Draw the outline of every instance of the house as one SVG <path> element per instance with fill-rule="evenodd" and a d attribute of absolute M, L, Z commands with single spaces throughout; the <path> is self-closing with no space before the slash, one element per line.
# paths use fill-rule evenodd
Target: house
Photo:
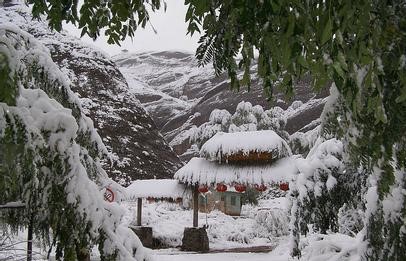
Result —
<path fill-rule="evenodd" d="M 227 214 L 234 215 L 240 215 L 241 209 L 241 195 L 250 185 L 259 191 L 264 191 L 271 184 L 285 184 L 291 180 L 292 176 L 298 172 L 295 164 L 292 164 L 291 151 L 287 143 L 273 131 L 269 130 L 259 131 L 228 133 L 219 132 L 215 135 L 203 145 L 200 151 L 200 157 L 193 158 L 182 168 L 176 172 L 174 177 L 184 183 L 196 186 L 196 190 L 201 193 L 198 206 L 201 212 L 208 212 L 214 209 L 218 209 Z"/>
<path fill-rule="evenodd" d="M 241 214 L 242 200 L 242 193 L 238 192 L 232 187 L 225 192 L 218 192 L 214 189 L 210 189 L 209 193 L 201 193 L 199 196 L 199 211 L 204 213 L 208 213 L 215 209 L 217 209 L 228 215 L 234 216 L 238 216 Z"/>

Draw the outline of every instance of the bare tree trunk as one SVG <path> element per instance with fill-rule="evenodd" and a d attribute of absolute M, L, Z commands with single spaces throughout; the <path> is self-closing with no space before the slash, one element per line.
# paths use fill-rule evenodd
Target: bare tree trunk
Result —
<path fill-rule="evenodd" d="M 32 249 L 33 231 L 33 222 L 31 218 L 28 229 L 27 244 L 27 261 L 32 261 Z"/>

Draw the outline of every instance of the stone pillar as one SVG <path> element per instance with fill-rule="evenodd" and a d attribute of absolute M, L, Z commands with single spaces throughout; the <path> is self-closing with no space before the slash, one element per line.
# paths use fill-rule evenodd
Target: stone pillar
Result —
<path fill-rule="evenodd" d="M 144 227 L 140 226 L 138 227 L 132 227 L 130 228 L 134 231 L 141 241 L 144 247 L 151 248 L 153 247 L 153 236 L 152 227 Z"/>
<path fill-rule="evenodd" d="M 185 228 L 184 233 L 184 235 L 182 241 L 182 245 L 181 249 L 184 251 L 209 252 L 209 242 L 206 230 L 205 228 L 197 228 L 193 227 L 191 228 Z"/>

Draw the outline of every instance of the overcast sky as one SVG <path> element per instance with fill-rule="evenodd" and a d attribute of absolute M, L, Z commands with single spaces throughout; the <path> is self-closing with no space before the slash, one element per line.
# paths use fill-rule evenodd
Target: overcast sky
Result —
<path fill-rule="evenodd" d="M 103 36 L 94 41 L 88 37 L 82 37 L 82 40 L 88 43 L 95 45 L 112 56 L 121 52 L 121 50 L 126 49 L 131 52 L 148 51 L 177 50 L 194 53 L 197 46 L 197 42 L 199 37 L 195 34 L 192 39 L 190 35 L 186 35 L 187 24 L 185 22 L 185 14 L 187 9 L 184 5 L 184 1 L 180 0 L 167 0 L 167 9 L 165 13 L 162 9 L 155 13 L 150 12 L 151 18 L 151 22 L 158 34 L 154 33 L 150 25 L 148 23 L 145 29 L 138 28 L 133 39 L 126 39 L 120 46 L 107 44 L 107 39 Z M 70 24 L 63 27 L 72 34 L 73 34 L 79 37 L 81 32 Z"/>

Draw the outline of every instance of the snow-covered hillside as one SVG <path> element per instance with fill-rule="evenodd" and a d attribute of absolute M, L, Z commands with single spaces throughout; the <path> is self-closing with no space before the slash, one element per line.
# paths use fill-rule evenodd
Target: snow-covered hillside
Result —
<path fill-rule="evenodd" d="M 162 137 L 151 118 L 143 108 L 135 94 L 128 86 L 123 76 L 106 54 L 99 51 L 64 32 L 60 33 L 50 30 L 45 22 L 32 20 L 30 10 L 22 5 L 8 8 L 0 8 L 0 21 L 5 22 L 11 22 L 33 35 L 49 49 L 53 59 L 68 76 L 73 84 L 72 89 L 79 96 L 86 113 L 93 121 L 104 142 L 109 149 L 114 163 L 106 162 L 105 167 L 109 174 L 122 184 L 126 184 L 130 181 L 136 179 L 172 177 L 173 173 L 179 166 L 180 162 L 178 158 Z"/>
<path fill-rule="evenodd" d="M 193 125 L 198 126 L 208 121 L 211 112 L 215 109 L 225 109 L 231 113 L 235 112 L 237 105 L 242 101 L 249 102 L 253 105 L 261 105 L 264 109 L 268 109 L 272 106 L 267 100 L 262 87 L 257 78 L 253 75 L 253 85 L 250 92 L 243 88 L 239 92 L 230 90 L 227 75 L 215 76 L 212 66 L 199 68 L 193 54 L 166 51 L 168 52 L 154 52 L 133 54 L 125 52 L 113 58 L 126 78 L 131 89 L 144 106 L 154 120 L 164 136 L 178 155 L 182 155 L 190 147 L 189 138 L 190 130 Z M 296 95 L 291 101 L 298 100 L 304 103 L 297 110 L 286 112 L 288 114 L 286 129 L 289 133 L 294 133 L 318 118 L 322 110 L 327 93 L 316 94 L 310 90 L 310 80 L 306 78 L 296 84 Z M 277 105 L 286 110 L 291 103 L 283 101 L 283 94 L 277 93 Z"/>

